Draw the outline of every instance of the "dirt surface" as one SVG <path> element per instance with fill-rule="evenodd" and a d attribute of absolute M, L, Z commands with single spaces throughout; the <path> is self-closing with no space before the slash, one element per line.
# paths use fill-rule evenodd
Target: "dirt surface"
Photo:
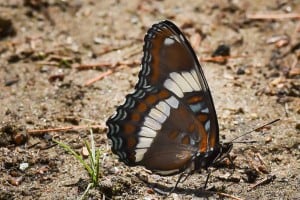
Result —
<path fill-rule="evenodd" d="M 117 156 L 112 154 L 106 135 L 105 121 L 113 113 L 116 106 L 123 102 L 125 95 L 133 90 L 140 69 L 139 62 L 142 55 L 143 37 L 149 27 L 160 20 L 169 19 L 179 26 L 189 39 L 200 59 L 213 95 L 220 126 L 221 141 L 229 141 L 245 132 L 274 119 L 282 119 L 268 129 L 245 136 L 239 140 L 247 143 L 234 144 L 232 154 L 236 170 L 232 174 L 226 163 L 217 170 L 212 172 L 208 185 L 209 191 L 198 189 L 203 186 L 207 173 L 195 174 L 178 186 L 180 187 L 167 199 L 225 198 L 258 199 L 300 199 L 300 123 L 299 119 L 300 109 L 300 23 L 299 18 L 284 18 L 281 14 L 300 13 L 300 5 L 298 0 L 246 1 L 157 1 L 117 1 L 75 0 L 71 1 L 1 0 L 0 7 L 0 199 L 78 199 L 81 195 L 90 179 L 82 166 L 75 158 L 53 143 L 51 137 L 67 143 L 78 152 L 82 151 L 84 140 L 89 139 L 89 126 L 94 126 L 93 130 L 97 146 L 102 150 L 100 186 L 91 190 L 86 199 L 160 199 L 164 197 L 154 192 L 147 182 L 160 184 L 162 188 L 171 189 L 179 176 L 163 177 L 152 174 L 140 167 L 129 168 L 117 160 Z M 212 53 L 222 44 L 229 45 L 231 57 L 223 62 L 210 62 Z M 250 14 L 275 14 L 276 19 L 252 19 Z M 32 130 L 72 127 L 82 127 L 65 131 L 50 131 L 32 132 Z M 101 80 L 92 82 L 96 76 Z"/>

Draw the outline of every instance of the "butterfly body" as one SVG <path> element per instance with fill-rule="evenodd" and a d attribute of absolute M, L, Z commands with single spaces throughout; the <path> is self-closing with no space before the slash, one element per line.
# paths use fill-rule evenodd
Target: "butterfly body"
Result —
<path fill-rule="evenodd" d="M 121 161 L 130 166 L 141 165 L 154 172 L 161 175 L 173 175 L 183 172 L 187 172 L 191 173 L 202 169 L 206 169 L 211 166 L 223 155 L 228 154 L 233 144 L 221 144 L 219 141 L 219 132 L 217 118 L 211 94 L 206 80 L 200 64 L 191 46 L 180 30 L 171 21 L 164 21 L 152 26 L 147 33 L 144 40 L 144 55 L 142 59 L 142 68 L 139 74 L 139 80 L 135 87 L 135 91 L 127 95 L 125 103 L 118 107 L 116 113 L 107 120 L 108 132 L 108 136 L 112 141 L 112 151 L 119 156 Z"/>

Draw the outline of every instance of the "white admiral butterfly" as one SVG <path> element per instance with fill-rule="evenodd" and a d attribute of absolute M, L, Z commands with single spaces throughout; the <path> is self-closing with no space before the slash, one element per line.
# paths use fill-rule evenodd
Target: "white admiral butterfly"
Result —
<path fill-rule="evenodd" d="M 191 46 L 183 34 L 176 25 L 169 21 L 163 21 L 152 26 L 145 36 L 144 53 L 142 60 L 142 68 L 139 74 L 139 80 L 135 87 L 135 91 L 131 94 L 127 95 L 125 103 L 117 108 L 117 112 L 107 120 L 108 132 L 108 136 L 112 141 L 112 151 L 119 156 L 119 159 L 129 166 L 141 165 L 155 173 L 164 176 L 178 174 L 184 172 L 188 174 L 192 174 L 215 164 L 222 156 L 227 156 L 232 147 L 232 143 L 221 144 L 219 140 L 219 130 L 217 118 L 211 94 L 203 72 L 196 55 Z M 176 184 L 176 186 L 182 177 L 181 175 Z"/>

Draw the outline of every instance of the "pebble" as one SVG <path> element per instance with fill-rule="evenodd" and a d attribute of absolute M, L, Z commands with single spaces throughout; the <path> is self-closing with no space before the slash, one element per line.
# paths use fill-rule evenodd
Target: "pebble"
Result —
<path fill-rule="evenodd" d="M 25 171 L 29 166 L 29 163 L 21 163 L 19 167 L 19 168 L 21 171 Z"/>
<path fill-rule="evenodd" d="M 245 74 L 245 69 L 241 67 L 239 68 L 238 69 L 236 73 L 238 74 L 236 75 L 241 75 Z"/>
<path fill-rule="evenodd" d="M 21 176 L 16 178 L 14 177 L 9 178 L 8 182 L 12 185 L 15 186 L 16 186 L 20 185 L 23 180 L 23 177 Z"/>
<path fill-rule="evenodd" d="M 24 132 L 19 132 L 15 134 L 14 134 L 13 138 L 13 142 L 17 145 L 21 145 L 25 143 L 26 143 L 26 142 L 28 138 L 27 134 Z"/>
<path fill-rule="evenodd" d="M 81 151 L 81 155 L 86 158 L 89 156 L 89 152 L 87 148 L 88 147 L 83 146 L 85 147 L 82 147 Z"/>

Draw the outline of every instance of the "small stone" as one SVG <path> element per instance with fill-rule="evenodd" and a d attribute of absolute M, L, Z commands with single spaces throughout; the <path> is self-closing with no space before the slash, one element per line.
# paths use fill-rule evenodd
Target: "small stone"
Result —
<path fill-rule="evenodd" d="M 155 194 L 155 193 L 153 189 L 149 188 L 147 191 L 148 194 Z"/>
<path fill-rule="evenodd" d="M 244 173 L 247 174 L 245 175 L 247 176 L 242 178 L 248 183 L 254 183 L 258 177 L 259 176 L 258 172 L 253 169 L 246 169 Z"/>
<path fill-rule="evenodd" d="M 239 68 L 238 69 L 236 73 L 238 74 L 236 75 L 241 75 L 245 74 L 245 69 L 241 67 Z"/>
<path fill-rule="evenodd" d="M 29 163 L 21 163 L 19 167 L 19 168 L 21 171 L 25 171 L 29 166 Z"/>
<path fill-rule="evenodd" d="M 37 171 L 38 174 L 43 174 L 48 171 L 49 171 L 49 167 L 47 166 L 42 166 L 38 168 Z"/>
<path fill-rule="evenodd" d="M 223 44 L 221 45 L 219 45 L 212 55 L 212 57 L 219 56 L 230 56 L 230 46 Z"/>
<path fill-rule="evenodd" d="M 112 174 L 118 174 L 122 171 L 117 167 L 113 167 L 109 169 L 109 172 Z"/>
<path fill-rule="evenodd" d="M 265 140 L 266 143 L 268 143 L 272 141 L 272 137 L 271 136 L 267 136 Z"/>
<path fill-rule="evenodd" d="M 258 117 L 257 113 L 252 113 L 251 112 L 250 117 L 252 120 L 259 118 Z"/>
<path fill-rule="evenodd" d="M 95 44 L 105 44 L 106 42 L 106 40 L 101 37 L 95 37 L 94 40 L 93 40 Z"/>
<path fill-rule="evenodd" d="M 17 145 L 21 145 L 25 143 L 26 143 L 26 142 L 28 138 L 27 134 L 24 132 L 19 132 L 15 134 L 14 134 L 13 138 L 13 142 Z"/>
<path fill-rule="evenodd" d="M 87 158 L 89 156 L 89 152 L 87 148 L 88 147 L 83 146 L 85 147 L 82 147 L 81 154 L 83 157 Z"/>
<path fill-rule="evenodd" d="M 16 178 L 14 177 L 9 178 L 8 182 L 12 185 L 15 186 L 19 186 L 23 180 L 23 177 L 21 176 Z"/>

